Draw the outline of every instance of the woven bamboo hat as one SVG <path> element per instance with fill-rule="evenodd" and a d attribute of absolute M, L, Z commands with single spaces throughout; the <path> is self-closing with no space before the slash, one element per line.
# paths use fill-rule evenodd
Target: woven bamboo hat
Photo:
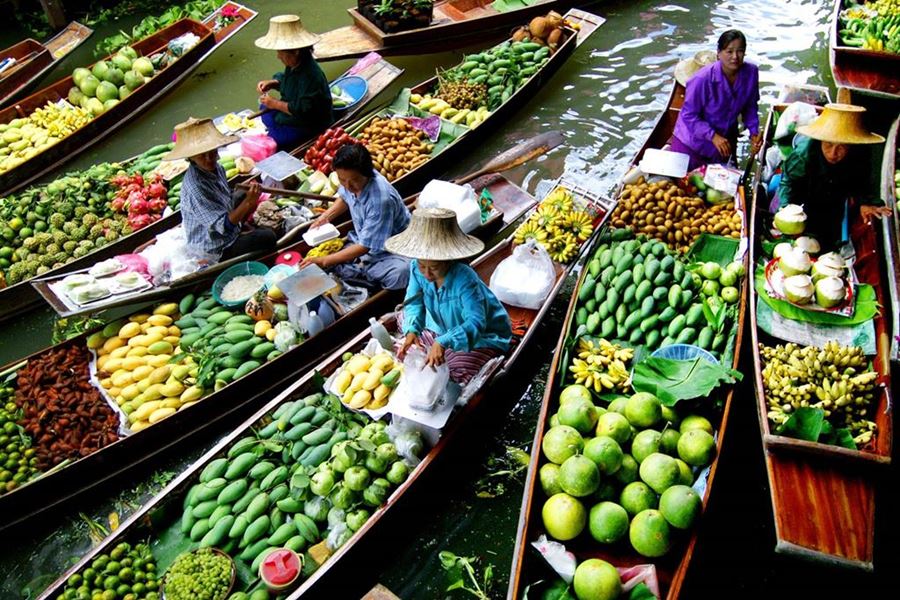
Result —
<path fill-rule="evenodd" d="M 822 141 L 843 144 L 864 144 L 883 143 L 886 139 L 880 135 L 867 131 L 863 124 L 863 113 L 867 110 L 863 107 L 849 104 L 830 103 L 826 105 L 822 113 L 811 123 L 796 128 L 797 133 Z"/>
<path fill-rule="evenodd" d="M 385 249 L 394 254 L 411 258 L 426 260 L 459 260 L 473 256 L 481 252 L 484 247 L 483 242 L 472 236 L 466 235 L 459 227 L 455 213 L 451 210 L 435 208 L 420 208 L 413 212 L 410 223 L 406 230 L 389 238 L 385 243 Z"/>
<path fill-rule="evenodd" d="M 688 80 L 698 71 L 704 67 L 717 61 L 717 54 L 709 50 L 703 50 L 698 52 L 692 57 L 680 61 L 676 64 L 675 71 L 675 78 L 681 85 L 686 86 Z"/>
<path fill-rule="evenodd" d="M 207 118 L 197 119 L 191 117 L 186 121 L 175 126 L 176 140 L 173 150 L 163 156 L 164 160 L 186 159 L 237 141 L 241 138 L 237 136 L 225 136 L 216 128 L 211 119 Z"/>
<path fill-rule="evenodd" d="M 271 18 L 267 34 L 254 42 L 257 47 L 270 50 L 289 50 L 310 47 L 319 42 L 320 36 L 305 29 L 298 15 L 280 15 Z"/>

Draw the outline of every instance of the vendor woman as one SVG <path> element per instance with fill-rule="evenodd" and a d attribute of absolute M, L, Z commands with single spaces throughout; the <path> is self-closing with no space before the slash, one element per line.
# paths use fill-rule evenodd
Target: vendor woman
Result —
<path fill-rule="evenodd" d="M 332 163 L 341 185 L 338 190 L 338 198 L 312 225 L 313 229 L 331 221 L 349 209 L 353 229 L 349 236 L 349 244 L 334 254 L 306 259 L 303 264 L 312 263 L 332 271 L 343 280 L 372 289 L 404 289 L 408 283 L 409 261 L 405 258 L 394 255 L 385 249 L 386 239 L 405 230 L 410 220 L 410 213 L 396 189 L 379 173 L 374 169 L 371 154 L 362 144 L 348 143 L 338 149 Z"/>
<path fill-rule="evenodd" d="M 847 104 L 828 104 L 817 119 L 808 125 L 797 127 L 798 138 L 792 151 L 784 163 L 774 209 L 791 203 L 804 205 L 807 216 L 806 230 L 825 247 L 834 247 L 844 240 L 843 226 L 848 208 L 847 200 L 852 197 L 863 200 L 867 190 L 860 189 L 860 183 L 868 180 L 864 175 L 870 171 L 862 145 L 885 142 L 882 136 L 867 131 L 863 123 L 864 107 Z M 859 210 L 865 222 L 869 222 L 872 216 L 890 215 L 890 208 L 860 204 Z"/>
<path fill-rule="evenodd" d="M 298 15 L 282 15 L 271 18 L 268 33 L 255 41 L 257 47 L 277 51 L 277 58 L 285 65 L 285 71 L 275 74 L 274 79 L 261 81 L 257 85 L 260 107 L 270 109 L 261 116 L 270 136 L 276 141 L 279 150 L 291 150 L 328 128 L 333 121 L 331 93 L 326 76 L 313 58 L 312 47 L 320 38 L 304 28 Z M 271 90 L 279 90 L 281 99 L 277 99 L 267 94 Z"/>
<path fill-rule="evenodd" d="M 165 156 L 164 160 L 189 159 L 190 166 L 184 176 L 180 194 L 180 203 L 183 227 L 188 245 L 197 254 L 208 260 L 223 260 L 251 252 L 269 252 L 274 250 L 276 245 L 276 234 L 270 229 L 262 227 L 243 232 L 240 225 L 256 208 L 260 193 L 259 184 L 255 182 L 251 183 L 245 195 L 233 196 L 223 168 L 218 163 L 218 148 L 237 141 L 238 137 L 222 135 L 209 119 L 192 119 L 175 126 L 176 140 L 173 150 Z"/>
<path fill-rule="evenodd" d="M 679 63 L 676 67 L 676 78 L 686 89 L 684 102 L 677 119 L 670 150 L 690 155 L 689 170 L 711 163 L 727 163 L 735 153 L 738 130 L 738 118 L 742 117 L 743 125 L 750 131 L 751 153 L 757 153 L 761 144 L 758 111 L 759 88 L 757 65 L 744 62 L 746 38 L 739 30 L 728 30 L 719 36 L 717 60 L 706 66 L 701 66 L 712 56 L 711 52 L 703 53 Z"/>
<path fill-rule="evenodd" d="M 508 313 L 494 294 L 471 267 L 461 261 L 482 252 L 483 243 L 476 238 L 464 234 L 458 225 L 455 213 L 447 210 L 421 208 L 413 214 L 409 228 L 387 240 L 386 247 L 390 252 L 412 258 L 404 311 L 402 317 L 402 330 L 405 336 L 398 352 L 400 359 L 415 343 L 427 351 L 427 364 L 434 367 L 447 362 L 451 379 L 462 385 L 466 384 L 490 359 L 503 354 L 509 349 L 512 335 Z"/>

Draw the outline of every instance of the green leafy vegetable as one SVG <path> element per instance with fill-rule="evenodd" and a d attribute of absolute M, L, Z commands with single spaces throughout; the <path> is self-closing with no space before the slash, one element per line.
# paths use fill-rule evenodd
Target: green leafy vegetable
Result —
<path fill-rule="evenodd" d="M 633 386 L 635 390 L 651 393 L 658 397 L 663 405 L 673 407 L 678 401 L 708 396 L 711 391 L 723 383 L 731 384 L 742 379 L 743 375 L 735 370 L 711 363 L 700 357 L 687 361 L 650 357 L 635 366 L 633 376 Z"/>
<path fill-rule="evenodd" d="M 854 450 L 858 449 L 848 428 L 835 429 L 825 418 L 824 410 L 820 408 L 808 407 L 802 407 L 795 410 L 787 420 L 776 428 L 777 434 L 798 439 L 826 444 L 835 445 Z"/>

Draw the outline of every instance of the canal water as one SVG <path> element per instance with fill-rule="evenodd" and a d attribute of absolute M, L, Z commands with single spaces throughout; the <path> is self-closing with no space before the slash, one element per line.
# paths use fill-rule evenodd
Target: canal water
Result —
<path fill-rule="evenodd" d="M 831 0 L 684 0 L 677 2 L 619 0 L 595 3 L 592 9 L 608 20 L 495 136 L 449 169 L 448 176 L 467 172 L 516 142 L 543 131 L 562 130 L 567 144 L 506 174 L 533 194 L 542 192 L 563 173 L 593 178 L 601 190 L 611 191 L 666 103 L 676 62 L 702 49 L 714 49 L 717 36 L 727 28 L 742 29 L 748 40 L 747 59 L 760 65 L 762 104 L 772 101 L 786 82 L 832 86 L 828 66 L 826 33 Z M 503 388 L 493 392 L 488 410 L 464 432 L 427 486 L 402 515 L 394 515 L 383 547 L 359 566 L 346 598 L 360 597 L 357 592 L 380 581 L 404 599 L 463 598 L 465 593 L 444 591 L 455 579 L 443 571 L 437 555 L 442 549 L 473 558 L 480 577 L 489 565 L 493 574 L 489 598 L 505 596 L 525 474 L 495 476 L 509 445 L 529 451 L 546 376 L 565 312 L 571 282 L 539 330 L 534 343 Z M 864 597 L 883 582 L 871 576 L 826 570 L 778 558 L 774 553 L 771 512 L 751 387 L 746 381 L 737 395 L 715 491 L 701 527 L 698 549 L 683 594 L 683 598 Z M 82 169 L 98 161 L 118 160 L 169 138 L 173 125 L 191 116 L 211 116 L 255 105 L 255 82 L 278 70 L 274 53 L 256 49 L 252 41 L 265 33 L 269 16 L 298 10 L 308 28 L 320 31 L 347 24 L 347 1 L 247 0 L 261 15 L 208 59 L 176 91 L 70 165 Z M 207 450 L 226 430 L 220 430 L 93 492 L 90 499 L 55 510 L 0 547 L 0 598 L 31 598 L 91 547 L 89 522 L 108 527 L 111 514 L 122 520 L 183 467 Z M 48 345 L 52 314 L 40 310 L 0 329 L 0 365 Z M 432 75 L 435 69 L 454 65 L 464 51 L 390 59 L 407 72 L 388 94 Z M 89 42 L 56 70 L 57 77 L 91 60 Z M 140 20 L 140 14 L 99 29 L 91 42 Z M 330 79 L 351 65 L 346 61 L 322 65 Z M 875 553 L 878 574 L 891 570 L 884 549 Z M 744 357 L 742 370 L 750 371 L 749 355 Z"/>

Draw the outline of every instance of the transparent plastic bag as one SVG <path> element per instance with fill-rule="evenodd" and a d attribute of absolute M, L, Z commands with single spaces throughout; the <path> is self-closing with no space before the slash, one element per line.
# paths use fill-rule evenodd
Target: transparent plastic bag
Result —
<path fill-rule="evenodd" d="M 532 546 L 536 549 L 558 575 L 567 583 L 571 583 L 574 578 L 575 570 L 577 566 L 577 560 L 574 554 L 566 549 L 564 545 L 558 542 L 549 540 L 545 535 L 541 534 L 537 540 L 532 542 Z"/>
<path fill-rule="evenodd" d="M 413 345 L 407 352 L 403 361 L 403 376 L 396 392 L 400 396 L 406 396 L 408 405 L 414 409 L 427 411 L 433 409 L 443 394 L 449 381 L 449 369 L 446 362 L 436 368 L 426 367 L 426 351 L 419 346 Z"/>
<path fill-rule="evenodd" d="M 403 459 L 405 463 L 411 467 L 415 466 L 421 461 L 421 457 L 424 453 L 424 444 L 422 436 L 416 424 L 411 420 L 395 417 L 390 425 L 385 428 L 385 431 L 396 447 L 398 455 Z"/>
<path fill-rule="evenodd" d="M 274 344 L 277 350 L 284 353 L 299 342 L 299 336 L 297 331 L 291 323 L 283 321 L 276 324 L 274 328 L 275 331 Z"/>
<path fill-rule="evenodd" d="M 314 214 L 310 209 L 305 206 L 299 205 L 290 205 L 281 210 L 284 218 L 283 224 L 284 222 L 285 231 L 289 231 L 298 226 L 313 220 Z"/>
<path fill-rule="evenodd" d="M 779 119 L 775 129 L 774 139 L 779 140 L 795 133 L 797 127 L 808 124 L 817 118 L 818 114 L 815 107 L 810 104 L 802 102 L 793 102 L 784 110 Z"/>
<path fill-rule="evenodd" d="M 328 532 L 325 541 L 329 549 L 335 551 L 348 541 L 353 534 L 353 532 L 343 521 L 334 525 Z"/>
<path fill-rule="evenodd" d="M 530 309 L 538 309 L 549 294 L 555 280 L 555 271 L 552 260 L 545 249 L 532 239 L 514 249 L 512 255 L 501 262 L 491 276 L 490 288 L 500 301 L 510 305 Z"/>

